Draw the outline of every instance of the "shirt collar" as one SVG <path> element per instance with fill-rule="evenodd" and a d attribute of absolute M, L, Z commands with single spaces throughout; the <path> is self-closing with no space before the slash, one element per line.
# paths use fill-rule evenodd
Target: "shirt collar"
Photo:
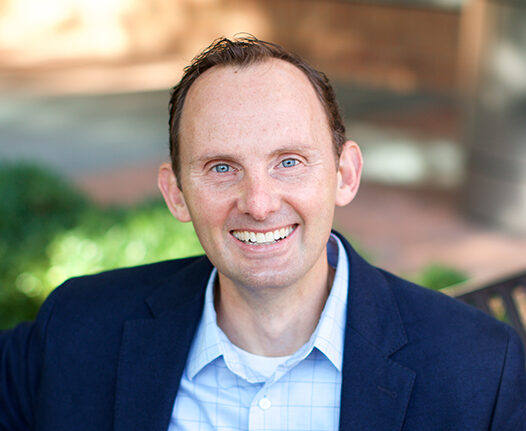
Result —
<path fill-rule="evenodd" d="M 343 359 L 344 329 L 346 318 L 346 309 L 348 285 L 348 259 L 342 243 L 335 235 L 331 234 L 327 247 L 328 262 L 331 266 L 336 268 L 333 284 L 316 329 L 307 343 L 298 350 L 286 363 L 292 366 L 309 355 L 313 348 L 316 348 L 325 355 L 336 368 L 341 371 Z M 192 380 L 199 371 L 219 357 L 223 356 L 228 367 L 237 374 L 242 374 L 245 379 L 251 380 L 257 376 L 246 375 L 251 372 L 239 364 L 238 357 L 229 340 L 218 326 L 216 314 L 214 307 L 214 287 L 218 269 L 214 268 L 210 275 L 206 289 L 203 315 L 190 350 L 187 365 L 188 378 Z"/>
<path fill-rule="evenodd" d="M 317 327 L 312 335 L 313 345 L 325 355 L 340 372 L 342 368 L 344 345 L 344 335 L 346 318 L 349 272 L 349 268 L 347 255 L 343 245 L 336 236 L 331 234 L 327 247 L 328 260 L 330 265 L 336 268 L 332 287 L 330 293 L 323 310 Z"/>
<path fill-rule="evenodd" d="M 203 313 L 194 341 L 190 350 L 187 365 L 187 371 L 189 379 L 192 380 L 198 372 L 208 364 L 223 354 L 219 334 L 220 329 L 217 324 L 217 319 L 213 299 L 215 282 L 217 275 L 217 269 L 214 267 L 210 275 L 206 289 L 205 296 L 205 301 Z"/>

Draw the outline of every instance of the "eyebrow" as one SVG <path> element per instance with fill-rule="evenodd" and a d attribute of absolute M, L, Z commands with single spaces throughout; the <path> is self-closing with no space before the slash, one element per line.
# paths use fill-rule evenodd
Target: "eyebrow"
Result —
<path fill-rule="evenodd" d="M 302 152 L 306 153 L 311 154 L 319 152 L 318 148 L 317 147 L 313 147 L 310 145 L 306 145 L 298 144 L 296 145 L 284 146 L 277 149 L 271 153 L 271 157 L 282 153 L 289 153 Z"/>
<path fill-rule="evenodd" d="M 193 159 L 189 162 L 190 167 L 191 166 L 202 163 L 207 161 L 216 159 L 225 160 L 234 160 L 235 158 L 234 154 L 228 153 L 209 153 Z"/>
<path fill-rule="evenodd" d="M 280 154 L 285 153 L 290 153 L 301 152 L 311 154 L 319 152 L 318 148 L 305 145 L 299 144 L 297 145 L 289 145 L 280 147 L 276 149 L 269 154 L 270 157 L 274 157 Z M 191 160 L 189 163 L 190 166 L 211 160 L 217 159 L 220 160 L 232 161 L 238 158 L 234 153 L 206 153 L 196 158 Z"/>

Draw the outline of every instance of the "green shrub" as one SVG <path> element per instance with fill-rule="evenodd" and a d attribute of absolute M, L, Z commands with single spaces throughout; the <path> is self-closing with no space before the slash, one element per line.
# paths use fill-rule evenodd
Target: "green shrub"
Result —
<path fill-rule="evenodd" d="M 39 167 L 28 164 L 13 164 L 1 163 L 0 169 L 0 328 L 17 321 L 32 318 L 38 309 L 40 301 L 33 297 L 26 295 L 15 287 L 15 281 L 29 263 L 36 265 L 44 265 L 46 260 L 44 251 L 47 245 L 57 233 L 74 226 L 80 215 L 88 206 L 87 200 L 56 175 Z"/>
<path fill-rule="evenodd" d="M 83 218 L 77 227 L 58 234 L 50 243 L 46 250 L 50 265 L 40 272 L 38 278 L 43 281 L 41 296 L 46 296 L 53 287 L 64 280 L 73 276 L 105 270 L 118 267 L 133 266 L 163 260 L 201 254 L 202 250 L 191 224 L 184 224 L 177 222 L 166 208 L 162 201 L 141 206 L 134 209 L 116 210 L 112 213 L 101 214 L 101 212 L 92 211 Z"/>
<path fill-rule="evenodd" d="M 52 289 L 70 277 L 118 267 L 133 265 L 203 253 L 191 224 L 181 224 L 174 219 L 161 201 L 147 203 L 134 208 L 98 208 L 79 192 L 68 185 L 64 180 L 41 168 L 24 164 L 0 164 L 0 268 L 0 328 L 8 327 L 22 320 L 33 319 L 41 303 Z"/>
<path fill-rule="evenodd" d="M 427 266 L 419 273 L 409 278 L 416 283 L 431 289 L 437 290 L 467 281 L 469 277 L 463 272 L 445 265 L 433 263 Z"/>

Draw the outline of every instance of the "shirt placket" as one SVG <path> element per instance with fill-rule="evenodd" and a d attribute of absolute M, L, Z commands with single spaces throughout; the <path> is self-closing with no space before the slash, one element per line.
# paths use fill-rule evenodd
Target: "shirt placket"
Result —
<path fill-rule="evenodd" d="M 282 420 L 283 414 L 282 409 L 285 404 L 282 399 L 283 387 L 284 383 L 280 382 L 274 375 L 270 380 L 265 383 L 262 387 L 255 395 L 252 400 L 249 411 L 248 424 L 248 430 L 252 431 L 261 430 L 273 430 L 284 429 L 282 426 Z"/>

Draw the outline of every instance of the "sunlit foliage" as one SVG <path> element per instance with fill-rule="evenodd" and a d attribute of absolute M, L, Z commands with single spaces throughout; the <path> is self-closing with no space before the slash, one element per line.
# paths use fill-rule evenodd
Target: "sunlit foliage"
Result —
<path fill-rule="evenodd" d="M 162 202 L 145 203 L 135 208 L 98 208 L 60 178 L 40 168 L 27 165 L 5 165 L 0 165 L 0 266 L 0 329 L 9 326 L 19 321 L 33 318 L 40 304 L 55 287 L 71 277 L 118 267 L 138 265 L 146 263 L 203 253 L 191 224 L 181 224 L 173 218 Z"/>

